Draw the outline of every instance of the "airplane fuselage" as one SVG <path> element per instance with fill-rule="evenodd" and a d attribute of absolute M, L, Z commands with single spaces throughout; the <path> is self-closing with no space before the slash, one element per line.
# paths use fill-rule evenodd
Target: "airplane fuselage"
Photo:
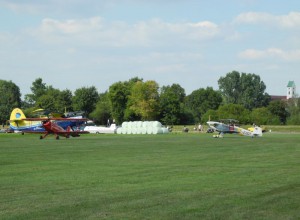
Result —
<path fill-rule="evenodd" d="M 250 131 L 242 128 L 234 124 L 227 124 L 220 122 L 212 121 L 208 121 L 207 123 L 209 127 L 213 129 L 218 132 L 222 137 L 222 135 L 227 133 L 232 134 L 239 134 L 241 135 L 253 137 L 254 136 L 262 136 L 262 131 L 260 127 L 255 127 L 253 132 Z"/>
<path fill-rule="evenodd" d="M 56 122 L 53 122 L 49 120 L 42 122 L 44 128 L 48 133 L 49 134 L 54 134 L 66 137 L 68 138 L 70 135 L 74 137 L 78 137 L 80 135 L 77 133 L 71 132 L 70 127 L 66 130 L 62 127 Z"/>

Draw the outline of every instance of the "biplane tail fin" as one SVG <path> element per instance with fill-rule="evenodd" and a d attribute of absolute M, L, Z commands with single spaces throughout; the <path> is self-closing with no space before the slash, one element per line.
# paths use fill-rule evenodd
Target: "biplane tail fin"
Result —
<path fill-rule="evenodd" d="M 262 128 L 261 128 L 257 126 L 255 126 L 252 131 L 241 128 L 238 128 L 238 131 L 240 135 L 248 136 L 253 137 L 261 137 L 262 135 Z"/>
<path fill-rule="evenodd" d="M 20 121 L 26 119 L 26 117 L 22 110 L 18 108 L 15 108 L 11 113 L 10 117 L 10 121 Z"/>
<path fill-rule="evenodd" d="M 255 126 L 253 132 L 253 136 L 262 136 L 262 128 L 257 126 Z"/>

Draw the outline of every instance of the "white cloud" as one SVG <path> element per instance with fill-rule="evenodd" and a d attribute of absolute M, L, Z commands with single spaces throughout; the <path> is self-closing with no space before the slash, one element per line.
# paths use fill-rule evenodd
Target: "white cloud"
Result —
<path fill-rule="evenodd" d="M 102 21 L 100 17 L 95 17 L 90 19 L 76 20 L 67 20 L 62 22 L 58 20 L 50 19 L 44 19 L 41 24 L 40 31 L 46 34 L 56 33 L 61 34 L 73 34 L 96 31 L 101 29 L 103 25 L 101 23 Z"/>
<path fill-rule="evenodd" d="M 17 1 L 11 1 L 3 0 L 5 1 L 0 1 L 0 5 L 3 7 L 7 8 L 13 11 L 18 13 L 22 12 L 35 13 L 42 9 L 42 5 L 38 3 L 28 3 Z"/>
<path fill-rule="evenodd" d="M 32 33 L 35 37 L 42 39 L 44 42 L 59 43 L 73 43 L 78 45 L 109 46 L 121 47 L 128 46 L 160 46 L 173 44 L 175 42 L 182 42 L 183 39 L 186 43 L 191 40 L 194 41 L 198 41 L 210 39 L 216 37 L 220 32 L 218 25 L 208 21 L 206 21 L 195 23 L 169 23 L 156 19 L 148 21 L 141 21 L 131 25 L 124 22 L 107 22 L 100 17 L 91 17 L 93 18 L 78 20 L 67 20 L 43 19 L 39 28 L 35 30 L 29 30 L 28 33 Z"/>
<path fill-rule="evenodd" d="M 300 28 L 300 12 L 290 12 L 288 15 L 282 16 L 279 17 L 279 22 L 280 26 L 288 28 Z"/>
<path fill-rule="evenodd" d="M 277 16 L 272 14 L 261 12 L 246 12 L 248 13 L 243 13 L 239 15 L 234 19 L 234 23 L 237 24 L 256 24 L 261 25 L 276 26 L 282 28 L 295 28 L 299 29 L 300 27 L 300 12 L 292 12 L 288 13 L 290 14 Z"/>
<path fill-rule="evenodd" d="M 254 60 L 263 59 L 271 59 L 275 58 L 286 61 L 291 62 L 299 62 L 300 60 L 300 49 L 294 50 L 285 51 L 281 49 L 275 48 L 269 48 L 265 50 L 248 49 L 244 51 L 239 54 L 239 57 L 245 59 L 250 59 Z"/>
<path fill-rule="evenodd" d="M 100 11 L 109 8 L 114 7 L 117 1 L 109 0 L 98 0 L 96 4 L 94 0 L 62 0 L 64 1 L 58 0 L 42 0 L 44 1 L 36 0 L 28 0 L 24 1 L 14 0 L 0 0 L 0 6 L 8 9 L 16 13 L 23 14 L 23 13 L 34 14 L 62 14 L 60 13 L 69 14 L 79 14 L 77 13 L 83 14 L 86 12 Z M 75 9 L 76 13 L 73 13 Z"/>

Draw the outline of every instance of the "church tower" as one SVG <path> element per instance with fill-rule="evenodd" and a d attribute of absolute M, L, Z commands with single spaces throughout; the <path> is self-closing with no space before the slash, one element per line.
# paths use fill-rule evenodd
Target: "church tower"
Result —
<path fill-rule="evenodd" d="M 294 81 L 289 81 L 287 87 L 287 99 L 288 99 L 292 98 L 296 96 L 296 86 Z"/>

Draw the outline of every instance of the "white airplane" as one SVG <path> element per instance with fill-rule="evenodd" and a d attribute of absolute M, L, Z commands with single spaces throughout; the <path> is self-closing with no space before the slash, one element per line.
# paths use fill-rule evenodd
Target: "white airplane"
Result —
<path fill-rule="evenodd" d="M 88 131 L 89 133 L 102 134 L 112 134 L 116 133 L 117 128 L 116 124 L 112 124 L 108 127 L 96 126 L 85 126 L 84 131 Z"/>
<path fill-rule="evenodd" d="M 239 134 L 243 136 L 258 137 L 262 136 L 262 130 L 260 127 L 256 126 L 254 126 L 253 131 L 250 131 L 242 128 L 237 125 L 238 123 L 238 121 L 233 119 L 222 119 L 224 120 L 220 120 L 220 122 L 214 121 L 209 121 L 207 122 L 208 126 L 214 130 L 215 131 L 219 132 L 219 135 L 214 135 L 213 137 L 219 138 L 217 137 L 223 137 L 223 135 L 228 133 L 231 134 Z"/>

